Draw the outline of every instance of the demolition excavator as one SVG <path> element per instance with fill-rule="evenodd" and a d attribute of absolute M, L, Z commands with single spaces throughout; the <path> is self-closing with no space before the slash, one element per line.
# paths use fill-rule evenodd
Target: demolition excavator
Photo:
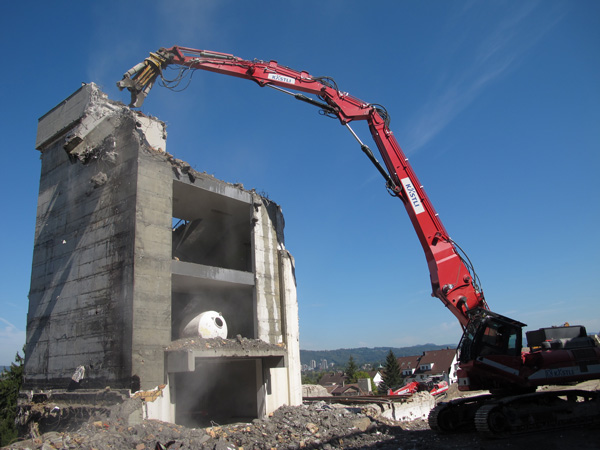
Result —
<path fill-rule="evenodd" d="M 349 131 L 383 178 L 388 192 L 402 201 L 424 251 L 429 270 L 433 296 L 438 298 L 460 322 L 464 332 L 458 347 L 458 390 L 463 391 L 489 390 L 489 394 L 460 398 L 437 405 L 428 416 L 431 429 L 447 433 L 474 429 L 487 436 L 501 437 L 519 433 L 577 425 L 600 423 L 600 392 L 575 389 L 537 389 L 544 386 L 571 385 L 587 380 L 600 379 L 600 342 L 597 336 L 589 336 L 583 326 L 564 326 L 543 328 L 526 333 L 527 343 L 523 341 L 523 323 L 493 312 L 488 307 L 476 273 L 469 259 L 459 246 L 451 239 L 389 127 L 391 118 L 383 106 L 362 101 L 340 90 L 333 78 L 312 76 L 307 71 L 298 71 L 279 64 L 275 61 L 247 60 L 225 53 L 176 46 L 160 49 L 125 73 L 117 87 L 131 91 L 131 107 L 140 107 L 155 82 L 174 88 L 192 71 L 204 70 L 254 81 L 258 86 L 272 88 L 318 108 L 321 114 L 335 118 Z M 350 126 L 350 122 L 365 120 L 384 163 L 382 164 Z M 176 75 L 170 80 L 164 75 L 167 68 L 176 70 Z"/>

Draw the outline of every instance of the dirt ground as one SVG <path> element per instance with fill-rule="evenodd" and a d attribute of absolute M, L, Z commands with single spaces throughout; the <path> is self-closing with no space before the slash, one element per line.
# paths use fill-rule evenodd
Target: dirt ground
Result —
<path fill-rule="evenodd" d="M 7 449 L 53 450 L 58 449 L 112 450 L 116 449 L 153 450 L 203 449 L 220 450 L 230 449 L 234 450 L 307 449 L 359 449 L 408 450 L 477 449 L 493 450 L 528 449 L 560 450 L 567 449 L 600 449 L 600 426 L 592 428 L 575 428 L 518 436 L 500 440 L 490 440 L 474 434 L 439 435 L 432 431 L 425 420 L 419 420 L 401 423 L 383 420 L 362 407 L 354 405 L 344 405 L 317 402 L 294 407 L 284 406 L 275 411 L 271 417 L 250 422 L 204 428 L 187 428 L 172 424 L 150 420 L 131 426 L 127 425 L 123 416 L 118 411 L 91 419 L 72 431 L 52 431 L 10 445 Z M 598 381 L 577 387 L 593 390 L 599 387 Z"/>
<path fill-rule="evenodd" d="M 430 430 L 425 421 L 394 426 L 385 425 L 376 421 L 369 421 L 367 430 L 361 431 L 361 427 L 338 425 L 334 431 L 329 430 L 328 426 L 319 421 L 282 425 L 270 425 L 266 422 L 201 429 L 190 429 L 154 421 L 147 421 L 133 427 L 126 427 L 110 422 L 97 422 L 91 423 L 74 432 L 49 432 L 35 439 L 24 440 L 5 448 L 38 450 L 67 449 L 105 450 L 112 449 L 158 450 L 167 449 L 303 449 L 364 449 L 401 450 L 484 449 L 488 450 L 527 449 L 561 450 L 566 449 L 600 449 L 600 428 L 586 429 L 557 430 L 549 433 L 520 436 L 502 440 L 490 440 L 482 438 L 475 434 L 451 435 L 438 435 Z"/>

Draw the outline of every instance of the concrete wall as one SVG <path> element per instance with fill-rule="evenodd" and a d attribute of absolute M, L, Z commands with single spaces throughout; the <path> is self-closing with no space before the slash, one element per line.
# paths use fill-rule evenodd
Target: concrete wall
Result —
<path fill-rule="evenodd" d="M 129 387 L 131 373 L 132 315 L 133 291 L 134 233 L 136 194 L 137 151 L 140 145 L 138 136 L 131 133 L 135 123 L 132 115 L 121 115 L 109 109 L 94 112 L 83 110 L 83 116 L 111 117 L 111 136 L 84 143 L 91 157 L 86 164 L 72 164 L 64 148 L 65 143 L 75 135 L 81 123 L 72 122 L 68 116 L 61 123 L 63 108 L 59 105 L 58 109 L 41 119 L 41 133 L 45 122 L 50 121 L 57 133 L 46 132 L 47 140 L 38 139 L 38 147 L 41 151 L 42 168 L 36 222 L 25 357 L 25 385 L 54 387 L 68 386 L 71 376 L 79 365 L 87 368 L 85 380 L 100 388 L 109 384 L 116 387 Z M 96 87 L 88 84 L 75 94 L 75 100 L 87 105 L 100 95 Z"/>
<path fill-rule="evenodd" d="M 37 147 L 41 151 L 42 167 L 37 214 L 27 331 L 26 362 L 26 386 L 45 387 L 67 387 L 77 367 L 84 366 L 86 373 L 79 386 L 129 388 L 138 377 L 145 389 L 164 383 L 164 345 L 170 341 L 171 186 L 172 174 L 165 155 L 164 123 L 138 115 L 122 105 L 109 101 L 94 84 L 88 84 L 39 120 Z"/>

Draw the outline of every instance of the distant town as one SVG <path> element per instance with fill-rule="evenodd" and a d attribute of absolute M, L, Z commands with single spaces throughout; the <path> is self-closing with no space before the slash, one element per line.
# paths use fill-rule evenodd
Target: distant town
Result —
<path fill-rule="evenodd" d="M 372 348 L 344 349 L 316 352 L 301 351 L 303 396 L 310 397 L 327 395 L 338 396 L 393 395 L 409 395 L 419 391 L 426 390 L 435 396 L 444 392 L 456 381 L 457 358 L 455 346 L 443 346 L 431 344 L 400 348 Z"/>
<path fill-rule="evenodd" d="M 329 350 L 300 350 L 300 356 L 302 367 L 302 372 L 338 370 L 343 370 L 351 356 L 360 370 L 373 370 L 384 364 L 386 358 L 390 349 L 396 357 L 413 356 L 420 355 L 427 351 L 451 348 L 456 348 L 456 344 L 449 344 L 441 345 L 428 343 L 406 347 L 380 347 L 368 348 L 364 347 L 356 348 Z"/>

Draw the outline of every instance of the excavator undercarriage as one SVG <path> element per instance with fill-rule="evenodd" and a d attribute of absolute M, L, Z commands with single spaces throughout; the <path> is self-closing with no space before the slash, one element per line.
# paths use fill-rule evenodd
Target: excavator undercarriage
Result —
<path fill-rule="evenodd" d="M 462 398 L 438 404 L 429 414 L 429 424 L 432 430 L 442 433 L 451 433 L 476 431 L 489 438 L 506 438 L 514 435 L 570 427 L 600 425 L 600 396 L 597 391 L 575 390 L 554 391 L 549 390 L 511 396 L 499 397 L 490 395 Z"/>

